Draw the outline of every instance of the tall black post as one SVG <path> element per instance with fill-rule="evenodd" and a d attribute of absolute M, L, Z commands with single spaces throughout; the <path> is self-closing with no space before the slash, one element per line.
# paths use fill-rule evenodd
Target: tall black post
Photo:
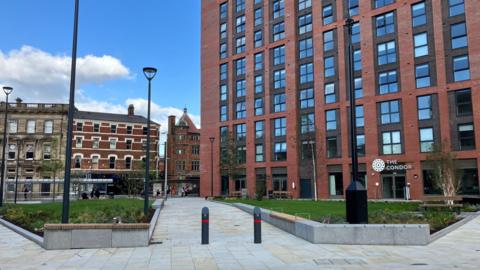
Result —
<path fill-rule="evenodd" d="M 8 112 L 8 94 L 6 94 L 5 112 L 4 119 L 4 128 L 2 146 L 3 150 L 2 151 L 2 158 L 1 171 L 0 192 L 0 207 L 4 206 L 3 205 L 4 180 L 5 174 L 5 162 L 6 162 L 5 158 L 6 154 L 7 134 L 7 130 L 8 122 L 7 124 Z"/>
<path fill-rule="evenodd" d="M 148 79 L 148 95 L 147 116 L 147 134 L 146 165 L 145 177 L 144 190 L 144 215 L 148 217 L 149 201 L 149 191 L 150 169 L 150 122 L 151 100 L 151 79 Z"/>
<path fill-rule="evenodd" d="M 214 190 L 213 185 L 213 144 L 215 139 L 214 137 L 210 137 L 209 139 L 211 144 L 211 196 L 213 199 L 213 188 Z"/>
<path fill-rule="evenodd" d="M 20 150 L 20 146 L 22 143 L 21 141 L 17 141 L 17 152 L 16 169 L 15 186 L 14 203 L 15 205 L 17 202 L 18 186 L 19 168 L 19 164 Z"/>
<path fill-rule="evenodd" d="M 64 183 L 63 201 L 62 212 L 62 216 L 61 223 L 68 223 L 69 221 L 70 188 L 71 166 L 72 147 L 73 133 L 73 121 L 75 106 L 74 107 L 75 99 L 75 88 L 76 68 L 77 48 L 78 26 L 79 0 L 75 0 L 74 30 L 73 35 L 72 58 L 71 69 L 70 90 L 69 105 L 67 127 L 67 136 L 65 160 Z"/>
<path fill-rule="evenodd" d="M 346 191 L 346 210 L 347 222 L 354 224 L 363 224 L 368 223 L 368 215 L 367 194 L 366 190 L 358 178 L 358 161 L 357 146 L 356 129 L 357 131 L 356 122 L 356 104 L 354 86 L 353 54 L 352 35 L 352 28 L 355 21 L 349 17 L 346 21 L 346 25 L 348 33 L 347 38 L 348 46 L 347 50 L 348 58 L 348 83 L 350 103 L 350 137 L 351 159 L 352 164 L 351 167 L 352 172 L 351 176 L 352 176 L 351 182 Z"/>

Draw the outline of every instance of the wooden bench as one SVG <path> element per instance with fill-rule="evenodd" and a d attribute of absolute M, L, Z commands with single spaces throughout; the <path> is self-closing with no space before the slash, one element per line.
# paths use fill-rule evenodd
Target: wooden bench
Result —
<path fill-rule="evenodd" d="M 231 191 L 230 193 L 230 197 L 234 197 L 239 198 L 242 196 L 242 192 L 240 191 Z"/>
<path fill-rule="evenodd" d="M 288 199 L 293 197 L 292 196 L 291 192 L 285 191 L 273 191 L 272 196 L 273 194 L 273 198 L 277 199 L 282 198 Z"/>
<path fill-rule="evenodd" d="M 454 209 L 458 214 L 463 206 L 463 204 L 459 203 L 463 198 L 460 196 L 427 196 L 423 198 L 423 204 L 420 205 L 420 208 L 425 209 L 423 210 L 430 209 Z M 453 201 L 453 204 L 448 204 L 448 201 Z"/>

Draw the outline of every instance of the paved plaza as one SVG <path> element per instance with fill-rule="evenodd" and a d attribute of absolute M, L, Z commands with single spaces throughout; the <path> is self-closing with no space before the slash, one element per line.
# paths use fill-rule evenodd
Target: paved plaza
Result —
<path fill-rule="evenodd" d="M 209 202 L 199 198 L 175 198 L 167 201 L 157 224 L 153 239 L 154 244 L 144 248 L 102 249 L 69 250 L 61 251 L 47 251 L 0 225 L 0 270 L 41 269 L 246 269 L 422 269 L 479 269 L 480 261 L 480 216 L 455 231 L 427 246 L 357 246 L 335 245 L 315 245 L 284 232 L 263 222 L 263 244 L 253 244 L 253 221 L 251 216 L 233 207 L 218 203 Z M 210 245 L 200 245 L 200 213 L 203 206 L 210 207 Z"/>

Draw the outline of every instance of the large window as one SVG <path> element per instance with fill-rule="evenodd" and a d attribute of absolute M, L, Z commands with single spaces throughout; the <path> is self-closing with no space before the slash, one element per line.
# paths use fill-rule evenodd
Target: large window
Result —
<path fill-rule="evenodd" d="M 274 160 L 277 161 L 283 161 L 287 159 L 287 149 L 286 142 L 278 142 L 274 144 Z"/>
<path fill-rule="evenodd" d="M 33 144 L 26 144 L 25 159 L 28 160 L 33 160 L 35 155 L 34 156 L 35 149 Z"/>
<path fill-rule="evenodd" d="M 380 102 L 380 116 L 381 124 L 388 124 L 399 123 L 400 121 L 400 108 L 399 101 L 398 100 L 394 100 L 390 101 Z"/>
<path fill-rule="evenodd" d="M 285 62 L 285 47 L 283 44 L 282 46 L 274 48 L 273 51 L 273 57 L 274 65 L 284 64 Z"/>
<path fill-rule="evenodd" d="M 473 110 L 472 109 L 472 102 L 471 91 L 470 89 L 467 89 L 463 90 L 455 91 L 455 99 L 456 115 L 459 116 L 467 116 L 472 115 Z"/>
<path fill-rule="evenodd" d="M 245 31 L 245 15 L 243 15 L 236 18 L 236 33 L 241 33 Z"/>
<path fill-rule="evenodd" d="M 388 41 L 390 42 L 382 43 L 377 45 L 377 55 L 378 65 L 382 65 L 391 63 L 395 63 L 397 61 L 396 54 L 396 48 L 395 41 Z"/>
<path fill-rule="evenodd" d="M 379 73 L 378 79 L 379 89 L 379 93 L 381 94 L 385 94 L 398 92 L 397 70 L 393 70 L 391 71 L 390 71 Z"/>
<path fill-rule="evenodd" d="M 357 136 L 356 134 L 357 144 L 357 152 L 359 156 L 365 156 L 366 151 L 365 142 L 365 135 L 363 134 L 358 134 Z"/>
<path fill-rule="evenodd" d="M 238 119 L 242 119 L 246 117 L 246 106 L 245 101 L 241 101 L 243 102 L 237 102 L 236 105 L 236 118 Z"/>
<path fill-rule="evenodd" d="M 245 58 L 241 58 L 241 59 L 236 60 L 236 75 L 238 76 L 245 75 L 245 70 L 246 62 Z"/>
<path fill-rule="evenodd" d="M 401 154 L 402 152 L 401 134 L 400 131 L 389 131 L 387 132 L 383 132 L 382 135 L 382 144 L 383 154 L 386 155 L 397 154 Z"/>
<path fill-rule="evenodd" d="M 226 63 L 220 65 L 220 80 L 227 80 L 228 76 L 228 64 Z"/>
<path fill-rule="evenodd" d="M 47 134 L 52 134 L 53 132 L 53 120 L 46 120 L 44 123 L 44 133 Z"/>
<path fill-rule="evenodd" d="M 361 49 L 355 49 L 353 53 L 353 57 L 354 63 L 353 61 L 354 67 L 354 71 L 360 71 L 362 69 L 361 54 Z"/>
<path fill-rule="evenodd" d="M 334 49 L 335 44 L 334 41 L 334 32 L 335 31 L 331 30 L 323 33 L 323 48 L 324 52 L 329 51 L 333 49 Z"/>
<path fill-rule="evenodd" d="M 359 22 L 352 24 L 352 33 L 351 40 L 353 44 L 358 43 L 361 41 L 360 30 L 360 24 Z"/>
<path fill-rule="evenodd" d="M 462 124 L 458 125 L 458 136 L 460 148 L 460 150 L 471 150 L 475 149 L 475 136 L 473 123 L 469 123 L 465 124 Z"/>
<path fill-rule="evenodd" d="M 338 146 L 337 141 L 337 137 L 328 137 L 326 138 L 327 148 L 327 157 L 330 158 L 334 158 L 339 156 Z"/>
<path fill-rule="evenodd" d="M 263 9 L 261 8 L 257 8 L 256 10 L 255 8 L 255 12 L 254 19 L 255 17 L 254 25 L 257 26 L 262 25 L 263 23 Z"/>
<path fill-rule="evenodd" d="M 9 134 L 13 134 L 17 133 L 18 125 L 18 124 L 17 120 L 13 120 L 9 119 L 8 122 L 8 130 Z"/>
<path fill-rule="evenodd" d="M 273 19 L 278 18 L 282 16 L 284 16 L 284 0 L 277 0 L 273 2 Z"/>
<path fill-rule="evenodd" d="M 285 86 L 285 70 L 283 69 L 279 70 L 274 71 L 274 89 L 284 88 Z"/>
<path fill-rule="evenodd" d="M 466 27 L 466 23 L 464 22 L 460 22 L 462 23 L 452 24 L 450 28 L 451 32 L 451 45 L 452 49 L 462 48 L 468 46 L 467 34 Z"/>
<path fill-rule="evenodd" d="M 394 12 L 390 12 L 377 16 L 375 20 L 376 22 L 376 34 L 378 38 L 387 34 L 394 33 L 395 31 L 394 16 Z"/>
<path fill-rule="evenodd" d="M 300 40 L 299 43 L 299 58 L 302 59 L 304 58 L 313 56 L 313 43 L 312 38 L 305 38 L 307 39 Z"/>
<path fill-rule="evenodd" d="M 224 39 L 227 38 L 227 23 L 222 23 L 220 26 L 220 39 Z"/>
<path fill-rule="evenodd" d="M 254 36 L 254 47 L 257 48 L 262 46 L 263 44 L 263 35 L 261 30 L 257 30 L 259 31 L 255 31 Z"/>
<path fill-rule="evenodd" d="M 228 112 L 227 107 L 226 105 L 222 105 L 220 108 L 220 121 L 227 121 L 228 119 Z"/>
<path fill-rule="evenodd" d="M 109 139 L 110 150 L 111 149 L 116 149 L 117 139 Z"/>
<path fill-rule="evenodd" d="M 460 15 L 465 13 L 464 0 L 448 0 L 449 10 L 449 16 L 455 16 Z"/>
<path fill-rule="evenodd" d="M 227 89 L 227 85 L 220 85 L 220 100 L 222 101 L 226 101 L 227 99 L 228 90 Z"/>
<path fill-rule="evenodd" d="M 264 149 L 263 144 L 256 144 L 255 147 L 255 161 L 258 162 L 264 162 Z"/>
<path fill-rule="evenodd" d="M 374 0 L 374 6 L 375 8 L 379 8 L 393 3 L 396 1 L 394 0 Z"/>
<path fill-rule="evenodd" d="M 307 15 L 300 16 L 298 19 L 298 31 L 299 35 L 307 33 L 312 31 L 312 18 L 311 14 L 305 14 Z"/>
<path fill-rule="evenodd" d="M 364 127 L 365 123 L 364 114 L 364 106 L 362 105 L 357 105 L 356 108 L 356 126 L 359 127 Z"/>
<path fill-rule="evenodd" d="M 468 55 L 461 55 L 463 56 L 454 57 L 453 60 L 453 64 L 454 80 L 455 82 L 460 81 L 469 80 L 470 78 L 469 62 Z"/>
<path fill-rule="evenodd" d="M 315 132 L 315 128 L 314 113 L 309 113 L 307 114 L 302 114 L 300 118 L 300 133 L 303 134 L 314 132 Z"/>
<path fill-rule="evenodd" d="M 264 113 L 264 102 L 263 98 L 256 98 L 255 101 L 254 108 L 254 112 L 256 116 L 259 115 L 263 115 Z"/>
<path fill-rule="evenodd" d="M 322 11 L 323 19 L 323 24 L 326 25 L 333 23 L 334 19 L 333 15 L 333 8 L 331 4 L 324 6 Z"/>
<path fill-rule="evenodd" d="M 310 0 L 299 0 L 298 3 L 298 10 L 300 11 L 307 8 L 311 7 L 312 1 Z"/>
<path fill-rule="evenodd" d="M 326 104 L 335 103 L 336 101 L 335 84 L 336 83 L 326 83 L 324 87 L 324 99 Z"/>
<path fill-rule="evenodd" d="M 34 134 L 36 130 L 36 121 L 34 120 L 28 120 L 27 123 L 27 133 L 30 134 Z"/>
<path fill-rule="evenodd" d="M 263 53 L 256 53 L 254 57 L 255 71 L 261 70 L 263 69 L 264 61 L 263 62 L 264 56 L 263 58 Z"/>
<path fill-rule="evenodd" d="M 223 44 L 220 44 L 219 54 L 221 59 L 223 59 L 227 57 L 227 44 L 225 43 L 221 43 Z"/>
<path fill-rule="evenodd" d="M 326 113 L 326 130 L 329 131 L 336 130 L 337 128 L 337 110 L 333 109 L 334 110 L 328 110 L 324 113 Z"/>
<path fill-rule="evenodd" d="M 433 128 L 429 127 L 427 128 L 422 128 L 419 130 L 420 144 L 420 151 L 423 152 L 429 152 L 433 151 L 434 139 Z"/>
<path fill-rule="evenodd" d="M 424 63 L 426 64 L 420 64 L 415 66 L 415 72 L 416 88 L 422 88 L 431 86 L 431 81 L 429 63 Z"/>
<path fill-rule="evenodd" d="M 255 137 L 256 139 L 260 139 L 263 138 L 264 134 L 264 121 L 256 121 L 255 124 Z"/>
<path fill-rule="evenodd" d="M 227 18 L 228 14 L 228 3 L 226 2 L 221 4 L 219 10 L 220 8 L 220 19 L 224 19 Z"/>
<path fill-rule="evenodd" d="M 257 75 L 259 76 L 255 76 L 255 82 L 254 86 L 255 90 L 255 93 L 262 93 L 263 91 L 263 76 L 261 75 Z"/>
<path fill-rule="evenodd" d="M 362 77 L 358 77 L 354 79 L 354 87 L 355 99 L 363 98 L 363 81 Z"/>
<path fill-rule="evenodd" d="M 236 127 L 236 139 L 237 141 L 241 141 L 245 140 L 246 136 L 246 124 L 237 124 Z"/>
<path fill-rule="evenodd" d="M 300 107 L 301 109 L 312 108 L 314 107 L 314 92 L 313 88 L 309 88 L 300 91 Z"/>
<path fill-rule="evenodd" d="M 236 0 L 236 12 L 241 12 L 245 10 L 245 0 Z"/>
<path fill-rule="evenodd" d="M 415 57 L 420 57 L 425 56 L 429 54 L 428 43 L 428 37 L 427 32 L 425 32 L 418 34 L 414 35 L 414 53 Z"/>
<path fill-rule="evenodd" d="M 242 164 L 246 163 L 246 146 L 237 146 L 237 164 Z"/>
<path fill-rule="evenodd" d="M 299 69 L 300 77 L 300 83 L 305 83 L 312 82 L 313 80 L 313 63 L 309 63 L 301 65 L 300 66 L 300 71 Z"/>
<path fill-rule="evenodd" d="M 275 137 L 286 136 L 286 118 L 284 117 L 280 118 L 278 118 L 274 119 L 274 133 Z"/>
<path fill-rule="evenodd" d="M 422 2 L 412 5 L 412 26 L 415 27 L 426 24 L 427 23 L 426 10 L 425 2 Z"/>
<path fill-rule="evenodd" d="M 275 24 L 273 27 L 273 41 L 277 41 L 285 38 L 285 26 L 284 22 L 282 22 Z"/>
<path fill-rule="evenodd" d="M 16 156 L 17 149 L 17 145 L 15 144 L 9 144 L 8 147 L 8 159 L 11 160 L 15 160 Z"/>
<path fill-rule="evenodd" d="M 116 158 L 114 157 L 109 157 L 109 167 L 110 169 L 114 169 L 115 167 L 116 162 Z"/>
<path fill-rule="evenodd" d="M 433 115 L 432 108 L 432 97 L 431 95 L 427 95 L 425 96 L 421 96 L 417 97 L 418 116 L 418 120 L 428 120 L 432 118 L 432 113 Z"/>
<path fill-rule="evenodd" d="M 324 76 L 326 77 L 330 77 L 335 76 L 335 57 L 333 56 L 328 57 L 324 58 Z"/>
<path fill-rule="evenodd" d="M 349 15 L 352 16 L 358 15 L 359 13 L 359 0 L 348 0 Z"/>
<path fill-rule="evenodd" d="M 239 97 L 244 97 L 246 94 L 246 81 L 244 80 L 240 80 L 236 82 L 236 96 Z"/>

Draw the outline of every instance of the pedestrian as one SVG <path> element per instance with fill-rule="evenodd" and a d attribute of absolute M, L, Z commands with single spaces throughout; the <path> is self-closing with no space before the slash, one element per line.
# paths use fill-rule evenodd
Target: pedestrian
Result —
<path fill-rule="evenodd" d="M 27 186 L 26 185 L 24 188 L 24 198 L 26 201 L 28 196 L 29 190 Z"/>
<path fill-rule="evenodd" d="M 160 191 L 158 188 L 156 191 L 156 197 L 158 198 L 160 195 Z"/>
<path fill-rule="evenodd" d="M 95 189 L 96 188 L 92 188 L 91 192 L 90 193 L 90 198 L 93 199 L 94 199 Z"/>
<path fill-rule="evenodd" d="M 170 186 L 168 186 L 167 193 L 167 199 L 171 191 Z"/>
<path fill-rule="evenodd" d="M 100 192 L 97 188 L 95 191 L 95 196 L 98 200 L 100 196 Z"/>

